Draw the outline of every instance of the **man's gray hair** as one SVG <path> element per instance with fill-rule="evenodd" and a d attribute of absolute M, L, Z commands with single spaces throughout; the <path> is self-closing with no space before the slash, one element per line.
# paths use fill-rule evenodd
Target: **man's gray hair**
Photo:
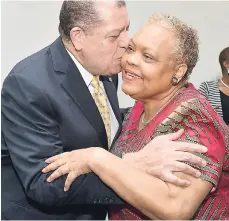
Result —
<path fill-rule="evenodd" d="M 94 28 L 101 24 L 102 20 L 99 15 L 98 11 L 96 9 L 96 1 L 92 0 L 79 0 L 71 1 L 65 0 L 62 5 L 60 12 L 59 19 L 59 32 L 62 38 L 65 38 L 66 40 L 70 40 L 70 33 L 71 29 L 75 27 L 79 27 L 84 30 L 85 33 L 88 34 L 92 33 L 93 29 Z M 120 8 L 126 6 L 126 4 L 124 0 L 120 0 L 116 1 L 114 0 L 116 6 Z"/>
<path fill-rule="evenodd" d="M 162 25 L 162 26 L 172 30 L 175 35 L 175 39 L 174 50 L 173 50 L 171 55 L 174 60 L 175 65 L 184 64 L 188 65 L 187 66 L 187 71 L 184 78 L 188 78 L 192 72 L 193 68 L 195 67 L 199 57 L 199 39 L 197 33 L 197 31 L 190 26 L 189 26 L 179 19 L 177 17 L 164 14 L 157 15 L 155 14 L 149 18 L 149 22 L 150 24 L 154 23 Z"/>

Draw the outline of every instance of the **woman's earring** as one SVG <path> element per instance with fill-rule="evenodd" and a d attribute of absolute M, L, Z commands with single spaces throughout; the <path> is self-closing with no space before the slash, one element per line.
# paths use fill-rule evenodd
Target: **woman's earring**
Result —
<path fill-rule="evenodd" d="M 176 86 L 178 83 L 178 79 L 176 77 L 172 77 L 172 81 L 171 82 L 173 86 Z"/>

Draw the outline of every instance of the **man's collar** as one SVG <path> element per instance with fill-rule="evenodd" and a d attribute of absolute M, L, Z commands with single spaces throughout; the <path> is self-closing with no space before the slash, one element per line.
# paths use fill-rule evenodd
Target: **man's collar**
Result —
<path fill-rule="evenodd" d="M 86 85 L 87 85 L 88 88 L 92 80 L 93 76 L 93 75 L 86 70 L 81 64 L 73 55 L 66 47 L 66 50 L 74 62 L 82 76 L 84 80 Z"/>

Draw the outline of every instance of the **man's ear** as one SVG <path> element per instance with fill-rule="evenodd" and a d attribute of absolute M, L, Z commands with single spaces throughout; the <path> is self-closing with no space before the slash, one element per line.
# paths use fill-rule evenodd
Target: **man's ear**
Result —
<path fill-rule="evenodd" d="M 185 64 L 181 64 L 175 67 L 175 72 L 174 77 L 176 77 L 178 81 L 178 83 L 182 80 L 185 75 L 187 71 L 187 65 Z"/>
<path fill-rule="evenodd" d="M 74 27 L 70 32 L 70 38 L 72 42 L 72 43 L 77 51 L 78 51 L 82 50 L 84 41 L 85 39 L 85 35 L 84 31 L 80 28 L 78 27 Z"/>

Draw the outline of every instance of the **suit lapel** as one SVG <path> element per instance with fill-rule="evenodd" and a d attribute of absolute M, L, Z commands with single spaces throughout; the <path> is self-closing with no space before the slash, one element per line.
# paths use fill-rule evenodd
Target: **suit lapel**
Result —
<path fill-rule="evenodd" d="M 65 73 L 64 79 L 61 84 L 66 91 L 72 99 L 77 106 L 81 109 L 82 113 L 86 116 L 88 120 L 94 128 L 97 133 L 103 147 L 108 149 L 108 143 L 105 129 L 103 121 L 95 103 L 88 88 L 85 83 L 79 71 L 67 52 L 60 38 L 51 45 L 51 50 L 53 61 L 55 71 L 60 71 Z"/>

